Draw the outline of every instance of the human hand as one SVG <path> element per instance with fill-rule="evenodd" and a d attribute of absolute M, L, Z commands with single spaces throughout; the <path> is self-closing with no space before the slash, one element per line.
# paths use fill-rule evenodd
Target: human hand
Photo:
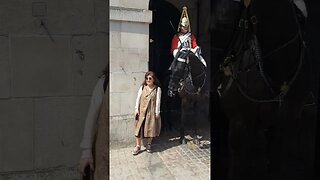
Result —
<path fill-rule="evenodd" d="M 80 173 L 82 176 L 86 176 L 85 172 L 85 168 L 89 165 L 91 170 L 94 171 L 94 169 L 93 158 L 87 158 L 85 159 L 81 159 L 79 163 L 80 167 L 79 168 Z"/>
<path fill-rule="evenodd" d="M 156 118 L 157 120 L 160 119 L 160 114 L 156 114 Z"/>
<path fill-rule="evenodd" d="M 191 48 L 191 53 L 192 51 L 195 55 L 198 50 L 199 50 L 199 46 L 194 47 L 196 48 Z"/>

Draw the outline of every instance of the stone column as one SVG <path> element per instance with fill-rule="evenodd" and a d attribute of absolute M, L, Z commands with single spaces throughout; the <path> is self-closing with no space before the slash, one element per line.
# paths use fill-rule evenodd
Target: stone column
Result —
<path fill-rule="evenodd" d="M 121 1 L 111 0 L 110 3 L 110 139 L 111 147 L 127 146 L 134 143 L 133 122 L 134 124 L 134 111 L 135 101 L 138 89 L 144 78 L 144 73 L 148 70 L 149 48 L 149 25 L 152 21 L 152 12 L 148 10 L 149 1 L 145 0 L 136 0 L 138 1 L 125 0 Z"/>

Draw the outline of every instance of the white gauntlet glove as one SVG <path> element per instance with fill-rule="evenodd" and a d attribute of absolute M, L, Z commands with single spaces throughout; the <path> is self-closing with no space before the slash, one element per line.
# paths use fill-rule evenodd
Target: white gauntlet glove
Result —
<path fill-rule="evenodd" d="M 191 48 L 191 53 L 192 51 L 195 55 L 196 53 L 200 48 L 199 47 L 199 46 L 194 47 L 196 48 Z"/>

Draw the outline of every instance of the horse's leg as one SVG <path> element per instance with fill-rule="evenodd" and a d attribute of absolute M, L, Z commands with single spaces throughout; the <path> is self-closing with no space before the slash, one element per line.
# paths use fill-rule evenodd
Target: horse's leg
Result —
<path fill-rule="evenodd" d="M 309 99 L 304 105 L 302 113 L 301 121 L 303 122 L 302 132 L 301 143 L 300 145 L 304 148 L 302 154 L 304 155 L 303 160 L 304 158 L 304 169 L 305 167 L 304 175 L 303 179 L 312 179 L 312 177 L 314 177 L 316 170 L 315 172 L 316 152 L 316 138 L 317 130 L 316 132 L 317 122 L 317 107 L 316 102 L 315 104 L 316 99 Z"/>
<path fill-rule="evenodd" d="M 201 121 L 197 118 L 201 117 L 200 110 L 201 105 L 199 99 L 196 99 L 192 104 L 192 108 L 193 112 L 191 118 L 192 122 L 193 136 L 193 142 L 197 145 L 201 144 L 200 143 L 200 141 L 198 131 L 198 121 Z M 198 97 L 197 97 L 195 98 L 200 98 Z"/>
<path fill-rule="evenodd" d="M 167 98 L 164 96 L 162 96 L 161 102 L 164 102 L 161 104 L 164 104 L 163 108 L 161 110 L 161 133 L 164 132 L 166 132 L 168 128 L 169 117 L 168 110 L 168 98 Z"/>
<path fill-rule="evenodd" d="M 187 142 L 185 138 L 185 131 L 186 121 L 189 117 L 191 108 L 190 109 L 190 104 L 188 99 L 185 95 L 184 97 L 181 97 L 181 111 L 180 128 L 180 143 L 182 144 L 186 144 Z"/>
<path fill-rule="evenodd" d="M 295 163 L 297 157 L 295 155 L 298 147 L 293 146 L 292 140 L 295 141 L 297 140 L 296 136 L 300 131 L 294 132 L 291 130 L 296 129 L 297 121 L 296 112 L 290 112 L 294 114 L 293 116 L 288 114 L 289 109 L 291 109 L 288 102 L 284 102 L 279 110 L 279 116 L 274 124 L 272 129 L 273 129 L 271 137 L 270 146 L 270 169 L 269 180 L 292 179 L 297 179 L 292 176 L 296 172 L 288 172 L 287 169 L 292 169 Z M 285 162 L 290 162 L 288 161 L 292 161 L 292 163 L 288 164 Z M 291 106 L 294 107 L 296 106 Z"/>
<path fill-rule="evenodd" d="M 237 109 L 237 111 L 229 112 L 230 123 L 229 126 L 229 147 L 230 152 L 229 171 L 229 179 L 232 180 L 256 180 L 254 179 L 265 180 L 266 178 L 267 169 L 266 146 L 266 139 L 264 129 L 265 126 L 262 121 L 259 117 L 259 106 L 255 105 L 250 106 L 249 102 L 247 105 L 241 108 Z"/>
<path fill-rule="evenodd" d="M 268 176 L 267 176 L 269 168 L 269 155 L 268 150 L 270 149 L 269 145 L 269 141 L 270 135 L 271 128 L 271 124 L 276 121 L 276 116 L 273 112 L 277 112 L 278 105 L 270 103 L 260 103 L 252 114 L 256 114 L 257 118 L 253 118 L 252 126 L 253 132 L 251 136 L 252 146 L 250 155 L 251 163 L 250 167 L 251 173 L 250 177 L 253 179 L 266 180 Z"/>
<path fill-rule="evenodd" d="M 167 105 L 167 112 L 168 122 L 170 129 L 170 130 L 174 129 L 176 130 L 180 128 L 180 109 L 179 111 L 180 104 L 180 100 L 177 99 L 177 96 L 173 98 L 169 98 L 168 96 Z"/>
<path fill-rule="evenodd" d="M 313 119 L 302 119 L 303 106 L 303 102 L 301 97 L 291 97 L 285 102 L 281 108 L 281 114 L 278 119 L 275 133 L 273 134 L 274 140 L 272 147 L 271 158 L 270 180 L 285 179 L 310 179 L 313 173 L 307 174 L 306 172 L 312 171 L 313 163 L 313 159 L 309 156 L 314 157 L 314 141 L 309 141 L 304 138 L 307 130 L 311 135 L 311 139 L 315 133 L 314 129 L 310 127 L 305 127 L 310 124 L 314 124 Z M 309 167 L 312 169 L 306 169 Z"/>
<path fill-rule="evenodd" d="M 161 102 L 164 102 L 160 104 L 164 104 L 163 109 L 164 112 L 161 115 L 162 117 L 161 122 L 164 118 L 164 122 L 166 126 L 166 130 L 172 130 L 173 113 L 172 111 L 176 108 L 172 106 L 173 102 L 174 102 L 173 98 L 168 98 L 170 97 L 166 94 L 163 94 L 161 97 L 164 100 L 161 100 Z M 169 75 L 166 74 L 167 77 L 164 80 L 164 86 L 162 90 L 162 92 L 166 92 L 168 91 Z"/>

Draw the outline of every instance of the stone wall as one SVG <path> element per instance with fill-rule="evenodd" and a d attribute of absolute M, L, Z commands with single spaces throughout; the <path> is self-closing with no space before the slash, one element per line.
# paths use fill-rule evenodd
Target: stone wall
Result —
<path fill-rule="evenodd" d="M 22 1 L 2 0 L 0 6 L 0 143 L 0 180 L 5 179 L 80 179 L 77 168 L 80 155 L 80 149 L 79 145 L 81 141 L 84 122 L 88 109 L 91 93 L 99 75 L 108 61 L 108 2 L 103 0 L 70 0 L 66 1 L 60 0 L 55 1 L 43 0 L 26 0 Z"/>
<path fill-rule="evenodd" d="M 148 71 L 149 55 L 149 24 L 153 22 L 152 16 L 152 12 L 148 9 L 149 1 L 145 0 L 132 1 L 128 0 L 111 0 L 110 3 L 110 87 L 110 138 L 111 148 L 118 147 L 133 146 L 135 139 L 133 134 L 134 112 L 135 101 L 138 89 L 144 78 L 144 73 Z M 206 1 L 198 3 L 194 0 L 186 2 L 171 0 L 166 0 L 181 10 L 183 6 L 187 6 L 190 17 L 192 32 L 198 35 L 198 43 L 202 48 L 204 56 L 210 66 L 210 36 L 209 26 L 210 20 L 210 1 Z M 203 119 L 209 118 L 209 98 L 204 102 Z"/>
<path fill-rule="evenodd" d="M 111 148 L 115 147 L 132 145 L 135 141 L 133 133 L 134 113 L 134 109 L 135 101 L 138 89 L 144 78 L 144 74 L 148 69 L 149 43 L 149 25 L 152 21 L 152 12 L 148 10 L 148 1 L 138 0 L 140 1 L 117 1 L 115 0 L 110 2 L 110 84 L 110 138 Z"/>

